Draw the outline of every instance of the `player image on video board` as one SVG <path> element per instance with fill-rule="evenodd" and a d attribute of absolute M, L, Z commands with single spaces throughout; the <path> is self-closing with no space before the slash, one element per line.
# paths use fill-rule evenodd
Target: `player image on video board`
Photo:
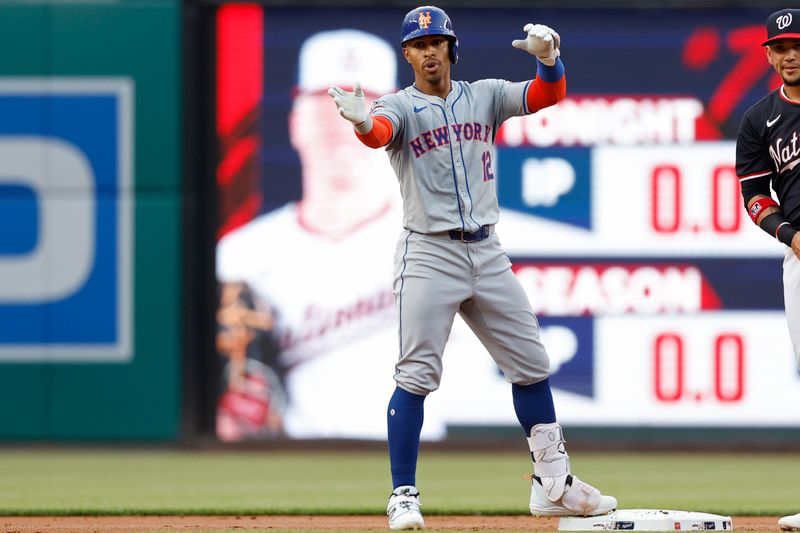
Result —
<path fill-rule="evenodd" d="M 493 158 L 501 215 L 497 231 L 539 320 L 551 364 L 551 381 L 562 424 L 590 426 L 798 426 L 798 413 L 764 408 L 800 389 L 782 312 L 780 243 L 771 243 L 745 216 L 734 167 L 735 137 L 742 112 L 777 81 L 762 58 L 748 57 L 764 30 L 742 13 L 663 11 L 654 27 L 653 12 L 615 11 L 541 12 L 562 34 L 569 80 L 566 99 L 550 109 L 506 121 L 497 133 Z M 216 264 L 221 293 L 234 311 L 220 312 L 218 350 L 225 365 L 217 428 L 220 439 L 288 438 L 385 438 L 385 404 L 395 386 L 391 376 L 399 349 L 391 283 L 394 246 L 402 227 L 398 185 L 384 151 L 363 147 L 325 93 L 331 84 L 347 88 L 360 81 L 369 101 L 410 84 L 398 38 L 381 23 L 394 9 L 298 9 L 226 4 L 220 11 L 219 29 L 235 17 L 235 39 L 218 32 L 219 132 L 223 151 L 218 173 L 221 215 Z M 447 364 L 439 392 L 427 399 L 423 439 L 443 439 L 453 427 L 516 426 L 508 407 L 509 386 L 481 345 L 458 317 L 445 353 Z M 455 9 L 461 53 L 452 78 L 471 81 L 495 74 L 514 81 L 532 78 L 533 63 L 501 61 L 525 16 L 513 8 L 487 17 L 482 9 Z M 609 69 L 602 59 L 620 55 L 647 69 Z M 233 45 L 250 39 L 250 51 L 244 54 Z"/>
<path fill-rule="evenodd" d="M 255 219 L 223 236 L 218 245 L 218 276 L 223 285 L 244 284 L 254 297 L 275 307 L 275 336 L 281 350 L 277 360 L 284 389 L 280 429 L 291 437 L 320 437 L 361 436 L 380 439 L 385 433 L 384 424 L 375 422 L 384 416 L 384 405 L 363 402 L 365 397 L 387 397 L 393 389 L 391 374 L 396 339 L 391 256 L 401 225 L 396 182 L 382 152 L 365 152 L 347 125 L 342 122 L 326 91 L 331 83 L 346 85 L 357 79 L 370 99 L 396 89 L 396 61 L 394 49 L 382 38 L 360 30 L 344 29 L 319 32 L 308 36 L 299 50 L 296 85 L 288 118 L 289 138 L 298 155 L 302 174 L 302 197 Z M 220 431 L 220 437 L 233 440 L 237 435 Z M 359 410 L 359 416 L 341 416 Z M 348 375 L 347 368 L 360 370 Z"/>

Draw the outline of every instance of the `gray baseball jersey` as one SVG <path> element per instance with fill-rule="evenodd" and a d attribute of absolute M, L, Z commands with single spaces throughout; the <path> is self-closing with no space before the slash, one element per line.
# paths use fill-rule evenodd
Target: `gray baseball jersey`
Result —
<path fill-rule="evenodd" d="M 424 395 L 438 388 L 442 373 L 442 356 L 455 314 L 459 313 L 488 350 L 508 380 L 521 386 L 544 380 L 549 374 L 549 360 L 540 339 L 538 323 L 525 294 L 493 229 L 499 214 L 492 163 L 493 143 L 497 129 L 508 117 L 529 113 L 524 99 L 529 82 L 514 83 L 501 80 L 488 79 L 472 83 L 454 81 L 446 99 L 424 94 L 412 86 L 376 101 L 370 113 L 390 119 L 394 134 L 385 148 L 399 181 L 404 205 L 404 228 L 396 248 L 394 291 L 400 322 L 399 335 L 400 353 L 395 376 L 397 383 L 410 392 Z M 467 242 L 451 230 L 480 233 L 478 237 Z"/>
<path fill-rule="evenodd" d="M 497 129 L 508 117 L 528 114 L 524 96 L 529 82 L 510 82 L 493 78 L 471 83 L 452 81 L 452 90 L 445 100 L 420 92 L 413 85 L 374 102 L 371 114 L 386 116 L 393 124 L 393 136 L 386 148 L 399 181 L 404 204 L 404 228 L 426 234 L 456 229 L 475 232 L 483 225 L 496 224 L 499 213 L 492 166 L 493 144 Z"/>

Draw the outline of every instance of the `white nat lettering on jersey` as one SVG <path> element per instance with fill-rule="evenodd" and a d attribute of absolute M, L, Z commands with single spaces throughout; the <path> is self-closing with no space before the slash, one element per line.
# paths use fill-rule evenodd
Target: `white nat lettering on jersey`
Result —
<path fill-rule="evenodd" d="M 701 100 L 685 97 L 585 97 L 565 98 L 558 105 L 549 107 L 527 116 L 511 118 L 504 123 L 497 133 L 496 143 L 501 146 L 515 147 L 524 145 L 546 147 L 557 145 L 566 146 L 626 145 L 647 144 L 670 144 L 697 141 L 697 119 L 702 116 L 704 109 Z"/>
<path fill-rule="evenodd" d="M 658 268 L 651 266 L 640 266 L 629 268 L 617 266 L 603 269 L 593 266 L 527 266 L 519 269 L 517 274 L 537 314 L 557 316 L 605 315 L 635 313 L 649 314 L 668 313 L 693 313 L 701 310 L 703 287 L 702 274 L 696 267 L 672 267 Z"/>
<path fill-rule="evenodd" d="M 800 162 L 800 146 L 798 146 L 798 134 L 796 130 L 792 135 L 787 144 L 782 146 L 784 139 L 780 138 L 775 141 L 774 145 L 770 145 L 769 153 L 775 164 L 779 174 L 792 169 Z"/>
<path fill-rule="evenodd" d="M 450 144 L 452 138 L 455 142 L 470 141 L 481 141 L 490 144 L 492 128 L 488 125 L 482 125 L 477 122 L 468 122 L 466 123 L 455 123 L 450 125 L 451 132 L 446 125 L 423 132 L 420 135 L 409 142 L 409 146 L 413 152 L 416 158 L 418 158 L 431 150 Z"/>

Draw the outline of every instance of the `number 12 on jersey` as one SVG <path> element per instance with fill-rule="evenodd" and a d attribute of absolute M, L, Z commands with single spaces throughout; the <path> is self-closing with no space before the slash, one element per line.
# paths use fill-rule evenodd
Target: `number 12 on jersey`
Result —
<path fill-rule="evenodd" d="M 494 175 L 492 169 L 492 164 L 491 152 L 487 150 L 483 153 L 482 157 L 483 165 L 483 181 L 489 181 L 494 179 Z"/>

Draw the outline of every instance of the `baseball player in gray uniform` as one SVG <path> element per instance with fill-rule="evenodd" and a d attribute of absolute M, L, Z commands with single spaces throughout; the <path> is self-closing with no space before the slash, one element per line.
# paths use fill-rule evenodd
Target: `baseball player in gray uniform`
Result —
<path fill-rule="evenodd" d="M 399 317 L 399 354 L 395 375 L 397 386 L 387 408 L 388 438 L 393 488 L 387 508 L 390 529 L 423 529 L 424 525 L 416 482 L 416 468 L 425 397 L 439 386 L 442 374 L 442 355 L 456 313 L 460 314 L 483 344 L 511 384 L 514 409 L 529 443 L 533 464 L 530 510 L 536 516 L 597 515 L 613 511 L 618 501 L 572 475 L 562 433 L 556 418 L 549 382 L 549 362 L 531 306 L 493 229 L 499 214 L 492 161 L 493 143 L 498 127 L 509 117 L 533 113 L 562 99 L 567 94 L 558 33 L 545 25 L 526 24 L 524 38 L 511 44 L 537 57 L 536 79 L 517 83 L 491 78 L 470 83 L 451 80 L 451 67 L 458 61 L 458 41 L 449 16 L 439 8 L 424 5 L 408 12 L 402 24 L 402 51 L 416 78 L 411 86 L 376 100 L 368 114 L 358 82 L 351 91 L 335 86 L 328 90 L 342 116 L 353 123 L 357 137 L 370 148 L 385 147 L 398 180 L 403 200 L 403 227 L 395 252 L 394 296 Z"/>

